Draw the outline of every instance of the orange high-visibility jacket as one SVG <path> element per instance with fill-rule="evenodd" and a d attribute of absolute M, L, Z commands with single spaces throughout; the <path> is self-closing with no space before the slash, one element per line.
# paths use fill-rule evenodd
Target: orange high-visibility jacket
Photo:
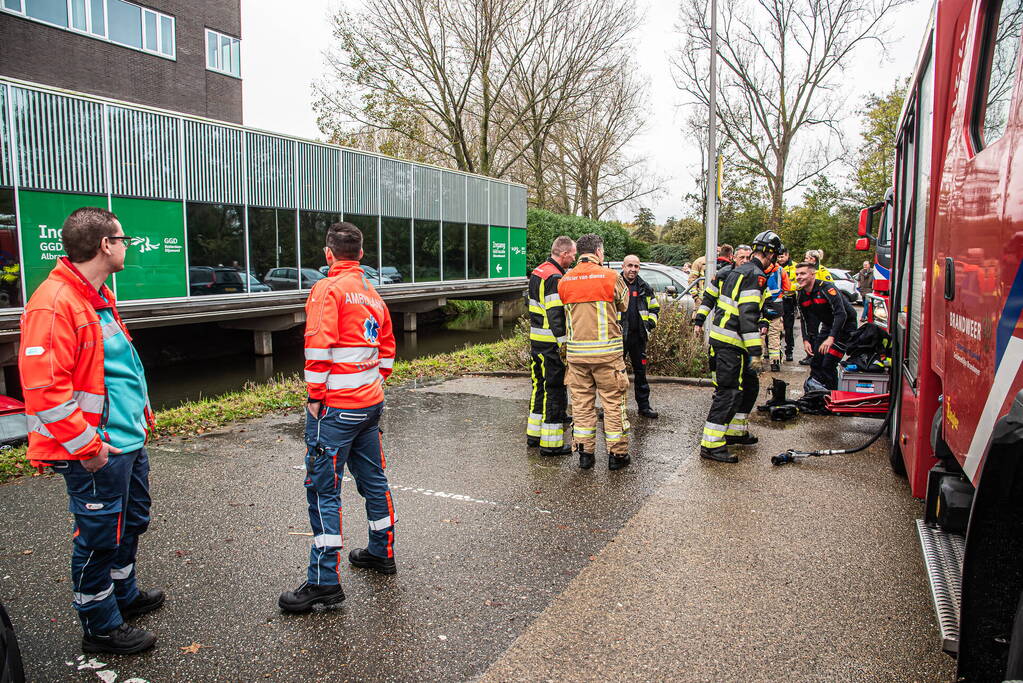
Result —
<path fill-rule="evenodd" d="M 327 278 L 317 282 L 312 288 L 306 306 L 305 355 L 305 378 L 310 399 L 323 401 L 327 406 L 341 408 L 363 408 L 382 402 L 384 398 L 382 384 L 392 371 L 396 349 L 389 309 L 364 275 L 358 262 L 345 260 L 333 262 Z"/>
<path fill-rule="evenodd" d="M 105 285 L 98 293 L 66 257 L 61 257 L 53 270 L 31 297 L 22 316 L 19 366 L 28 420 L 28 458 L 36 467 L 53 460 L 82 460 L 95 456 L 101 448 L 100 433 L 105 422 L 107 398 L 104 377 L 104 339 L 120 331 L 131 339 L 117 312 L 114 295 Z M 97 310 L 111 308 L 115 321 L 102 326 Z M 150 428 L 155 424 L 147 399 L 145 415 Z"/>
<path fill-rule="evenodd" d="M 618 314 L 628 309 L 628 287 L 620 274 L 601 265 L 592 254 L 583 254 L 575 267 L 565 273 L 558 285 L 558 292 L 566 311 L 567 332 L 566 357 L 569 363 L 599 364 L 622 356 L 623 349 L 622 331 Z"/>

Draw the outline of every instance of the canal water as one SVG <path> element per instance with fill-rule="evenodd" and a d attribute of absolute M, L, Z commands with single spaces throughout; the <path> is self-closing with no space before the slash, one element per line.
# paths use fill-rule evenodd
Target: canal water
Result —
<path fill-rule="evenodd" d="M 260 382 L 276 376 L 300 373 L 303 368 L 303 329 L 300 327 L 273 335 L 273 356 L 254 357 L 252 332 L 225 329 L 210 324 L 139 330 L 133 333 L 135 344 L 145 364 L 151 400 L 156 409 L 172 407 L 184 402 L 240 389 L 248 382 Z M 469 345 L 492 342 L 513 335 L 517 321 L 516 315 L 506 317 L 503 325 L 497 326 L 488 311 L 477 315 L 466 315 L 433 324 L 421 325 L 417 334 L 396 333 L 398 359 L 410 359 L 453 351 Z M 228 350 L 238 348 L 235 354 Z"/>

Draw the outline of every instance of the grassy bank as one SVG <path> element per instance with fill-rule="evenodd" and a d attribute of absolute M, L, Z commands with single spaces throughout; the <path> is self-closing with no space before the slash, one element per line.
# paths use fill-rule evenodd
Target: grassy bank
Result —
<path fill-rule="evenodd" d="M 241 390 L 214 397 L 188 402 L 179 406 L 158 412 L 155 438 L 200 434 L 238 420 L 262 416 L 275 411 L 302 407 L 306 400 L 306 386 L 298 375 L 282 377 L 259 383 L 249 383 Z M 470 346 L 453 352 L 407 361 L 397 361 L 388 384 L 395 385 L 411 381 L 455 376 L 470 372 L 501 370 L 525 370 L 528 366 L 528 342 L 521 331 L 514 336 L 494 343 Z M 33 472 L 25 457 L 25 447 L 0 451 L 0 484 Z"/>

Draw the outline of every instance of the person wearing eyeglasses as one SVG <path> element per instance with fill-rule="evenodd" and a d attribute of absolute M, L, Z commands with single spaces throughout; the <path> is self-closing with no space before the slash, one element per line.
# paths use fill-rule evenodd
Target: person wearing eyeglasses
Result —
<path fill-rule="evenodd" d="M 125 623 L 163 605 L 165 595 L 160 589 L 139 590 L 136 579 L 136 556 L 139 538 L 146 530 L 150 521 L 149 466 L 145 443 L 154 424 L 142 363 L 117 312 L 115 297 L 105 283 L 111 275 L 124 269 L 125 254 L 136 239 L 125 235 L 117 216 L 103 208 L 85 207 L 73 211 L 63 223 L 62 240 L 65 253 L 26 305 L 22 320 L 19 365 L 28 425 L 28 459 L 37 468 L 48 466 L 64 477 L 74 519 L 71 562 L 72 599 L 83 628 L 82 650 L 87 653 L 132 654 L 153 647 L 156 635 Z"/>

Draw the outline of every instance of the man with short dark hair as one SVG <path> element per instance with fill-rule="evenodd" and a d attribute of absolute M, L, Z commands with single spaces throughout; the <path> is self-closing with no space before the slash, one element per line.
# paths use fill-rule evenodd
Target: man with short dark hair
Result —
<path fill-rule="evenodd" d="M 579 256 L 578 264 L 563 276 L 558 287 L 560 297 L 565 306 L 568 332 L 567 349 L 568 370 L 566 383 L 571 393 L 574 410 L 573 434 L 581 468 L 588 469 L 594 467 L 597 416 L 595 403 L 598 393 L 604 408 L 604 433 L 608 451 L 608 469 L 614 471 L 629 465 L 628 436 L 629 423 L 626 413 L 626 396 L 628 382 L 623 355 L 622 333 L 617 314 L 627 309 L 628 288 L 623 278 L 612 270 L 601 265 L 604 259 L 603 241 L 598 235 L 591 233 L 581 236 L 577 241 Z"/>
<path fill-rule="evenodd" d="M 107 210 L 85 206 L 72 212 L 63 224 L 62 241 L 66 253 L 29 300 L 22 318 L 19 364 L 29 430 L 28 459 L 36 467 L 48 466 L 63 475 L 75 521 L 71 567 L 72 600 L 83 627 L 82 651 L 93 653 L 134 654 L 154 646 L 157 636 L 125 622 L 160 607 L 165 599 L 162 590 L 139 591 L 136 580 L 136 557 L 139 537 L 147 530 L 150 519 L 149 464 L 145 443 L 154 424 L 143 367 L 117 311 L 114 295 L 104 284 L 112 274 L 123 270 L 126 252 L 134 238 L 125 235 L 117 217 Z"/>
<path fill-rule="evenodd" d="M 811 379 L 827 389 L 834 390 L 838 386 L 837 366 L 843 357 L 849 338 L 857 327 L 855 312 L 844 296 L 838 291 L 834 283 L 818 279 L 816 264 L 802 261 L 797 267 L 797 281 L 800 288 L 797 301 L 800 308 L 804 350 L 810 358 Z"/>
<path fill-rule="evenodd" d="M 640 264 L 639 256 L 627 255 L 622 262 L 622 274 L 628 287 L 628 309 L 620 315 L 623 330 L 625 355 L 629 358 L 633 369 L 635 388 L 635 394 L 639 415 L 655 420 L 659 414 L 650 406 L 650 388 L 646 372 L 647 361 L 646 350 L 649 335 L 657 325 L 660 305 L 652 287 L 639 276 Z"/>
<path fill-rule="evenodd" d="M 564 308 L 558 293 L 558 284 L 565 271 L 575 261 L 576 244 L 567 236 L 560 236 L 553 241 L 549 258 L 534 269 L 530 275 L 528 285 L 530 329 L 530 362 L 532 385 L 527 423 L 527 446 L 540 448 L 539 454 L 547 457 L 571 454 L 571 444 L 565 444 L 564 431 L 567 420 L 567 393 L 565 385 L 565 365 L 560 352 L 567 339 Z"/>
<path fill-rule="evenodd" d="M 379 426 L 384 400 L 383 384 L 393 369 L 396 348 L 389 310 L 363 273 L 359 263 L 363 255 L 361 230 L 349 223 L 336 223 L 328 229 L 324 254 L 329 267 L 328 276 L 314 284 L 306 305 L 305 369 L 308 397 L 305 418 L 305 485 L 313 536 L 306 581 L 296 590 L 282 593 L 277 604 L 287 612 L 307 612 L 317 604 L 327 606 L 339 604 L 346 598 L 340 584 L 342 539 L 340 491 L 346 463 L 358 489 L 365 501 L 369 530 L 369 547 L 352 550 L 348 559 L 354 567 L 371 569 L 384 575 L 397 572 L 393 553 L 395 512 L 385 472 L 386 465 Z"/>

